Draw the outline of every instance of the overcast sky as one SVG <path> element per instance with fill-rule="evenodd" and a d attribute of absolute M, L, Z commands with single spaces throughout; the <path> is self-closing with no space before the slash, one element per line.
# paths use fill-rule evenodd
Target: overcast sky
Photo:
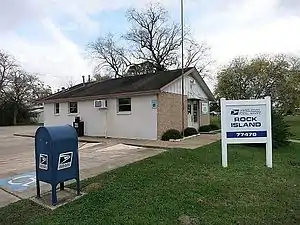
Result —
<path fill-rule="evenodd" d="M 92 71 L 92 63 L 87 57 L 85 53 L 86 44 L 98 36 L 111 32 L 117 34 L 126 31 L 128 25 L 123 15 L 128 7 L 143 7 L 150 1 L 146 0 L 38 0 L 0 0 L 0 47 L 14 55 L 28 71 L 41 73 L 43 81 L 50 85 L 55 89 L 64 85 L 67 80 L 81 81 L 81 75 L 89 75 Z M 216 63 L 215 68 L 219 67 L 238 55 L 254 55 L 260 53 L 292 53 L 300 55 L 300 0 L 185 0 L 185 23 L 190 26 L 195 38 L 199 41 L 205 41 L 211 48 L 212 56 Z M 180 0 L 159 0 L 169 11 L 174 20 L 179 21 L 180 11 Z"/>

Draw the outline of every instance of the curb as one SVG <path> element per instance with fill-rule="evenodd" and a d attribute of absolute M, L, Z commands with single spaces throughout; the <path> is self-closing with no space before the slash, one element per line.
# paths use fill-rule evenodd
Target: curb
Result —
<path fill-rule="evenodd" d="M 88 140 L 84 138 L 79 137 L 78 140 L 79 142 L 94 143 L 103 143 L 100 141 L 92 140 Z M 34 135 L 26 134 L 20 134 L 17 133 L 13 134 L 14 136 L 23 137 L 28 137 L 32 138 L 36 137 Z"/>
<path fill-rule="evenodd" d="M 24 137 L 29 137 L 34 138 L 35 136 L 34 135 L 26 134 L 20 134 L 14 133 L 16 134 L 12 134 L 15 136 Z"/>
<path fill-rule="evenodd" d="M 221 129 L 218 129 L 220 130 L 216 130 L 207 132 L 199 132 L 199 134 L 209 134 L 213 135 L 221 132 Z"/>
<path fill-rule="evenodd" d="M 182 148 L 174 147 L 168 147 L 158 146 L 146 145 L 138 144 L 134 144 L 123 142 L 121 143 L 123 144 L 133 146 L 146 148 L 161 149 L 167 150 L 176 149 L 184 149 L 188 150 L 186 149 L 192 149 L 190 148 L 184 148 L 180 147 Z"/>

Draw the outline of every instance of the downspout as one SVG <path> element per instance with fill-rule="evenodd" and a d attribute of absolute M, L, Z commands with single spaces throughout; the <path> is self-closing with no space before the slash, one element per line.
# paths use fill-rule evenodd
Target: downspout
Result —
<path fill-rule="evenodd" d="M 108 109 L 106 109 L 105 112 L 105 138 L 107 138 L 107 119 L 108 121 L 107 116 L 108 112 L 107 114 Z"/>

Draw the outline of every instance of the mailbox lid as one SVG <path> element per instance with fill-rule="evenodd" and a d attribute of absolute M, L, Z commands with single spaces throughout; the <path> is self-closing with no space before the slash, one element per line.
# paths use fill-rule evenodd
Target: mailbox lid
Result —
<path fill-rule="evenodd" d="M 72 126 L 68 125 L 65 125 L 61 126 L 50 126 L 44 127 L 48 132 L 52 140 L 52 142 L 59 142 L 65 140 L 73 141 L 78 142 L 78 137 L 76 131 Z"/>
<path fill-rule="evenodd" d="M 78 142 L 78 137 L 76 131 L 72 126 L 68 125 L 65 125 L 61 126 L 51 126 L 39 127 L 36 132 L 35 137 L 36 141 L 38 138 L 49 139 L 52 143 L 57 142 L 64 140 L 72 140 Z"/>

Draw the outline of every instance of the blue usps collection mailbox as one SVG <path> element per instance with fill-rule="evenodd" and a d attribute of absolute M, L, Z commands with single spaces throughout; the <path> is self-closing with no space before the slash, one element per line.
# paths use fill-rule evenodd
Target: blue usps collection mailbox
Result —
<path fill-rule="evenodd" d="M 80 195 L 79 176 L 78 145 L 78 137 L 75 129 L 72 126 L 66 125 L 64 126 L 42 127 L 38 128 L 35 135 L 35 149 L 36 171 L 37 198 L 40 198 L 40 181 L 42 181 L 51 184 L 52 188 L 52 205 L 57 205 L 57 199 L 56 188 L 59 183 L 62 191 L 64 188 L 64 182 L 73 179 L 75 179 L 77 183 L 77 195 Z"/>

